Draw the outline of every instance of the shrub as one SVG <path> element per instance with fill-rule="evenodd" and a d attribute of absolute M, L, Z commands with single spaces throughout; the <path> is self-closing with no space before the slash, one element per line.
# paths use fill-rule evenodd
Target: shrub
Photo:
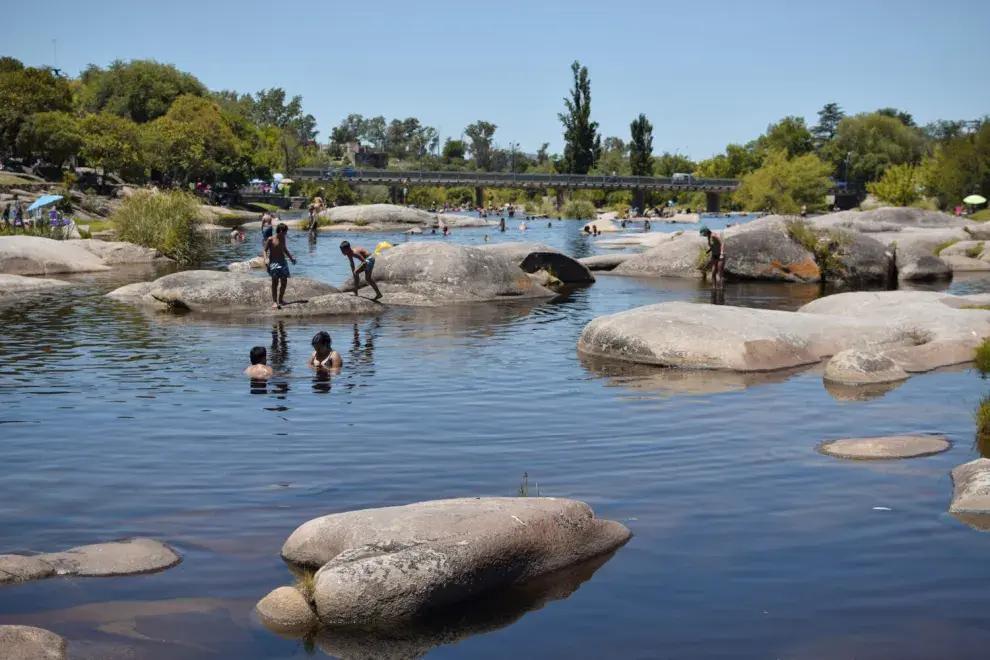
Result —
<path fill-rule="evenodd" d="M 561 210 L 560 217 L 571 219 L 590 219 L 595 217 L 595 206 L 589 201 L 576 199 L 567 202 Z"/>
<path fill-rule="evenodd" d="M 784 227 L 790 238 L 810 252 L 820 272 L 821 280 L 825 280 L 840 275 L 844 270 L 844 266 L 841 260 L 842 250 L 851 242 L 851 238 L 846 234 L 839 231 L 818 229 L 801 220 L 787 220 Z"/>
<path fill-rule="evenodd" d="M 990 221 L 990 209 L 984 209 L 979 211 L 968 216 L 968 220 L 983 222 Z"/>
<path fill-rule="evenodd" d="M 199 201 L 190 194 L 179 191 L 160 192 L 140 191 L 124 200 L 110 218 L 110 222 L 119 240 L 154 248 L 181 263 L 195 263 L 203 257 L 206 251 L 205 237 L 197 231 L 200 209 Z"/>
<path fill-rule="evenodd" d="M 960 241 L 957 239 L 950 239 L 939 244 L 933 250 L 933 254 L 938 257 L 942 251 Z"/>
<path fill-rule="evenodd" d="M 985 394 L 981 398 L 979 403 L 974 413 L 974 417 L 976 424 L 976 432 L 977 440 L 990 438 L 990 395 Z"/>
<path fill-rule="evenodd" d="M 966 250 L 966 256 L 974 259 L 979 258 L 983 251 L 983 242 L 979 242 L 976 246 L 971 247 Z"/>
<path fill-rule="evenodd" d="M 990 338 L 984 338 L 980 345 L 976 349 L 974 355 L 974 362 L 975 366 L 981 373 L 981 375 L 986 376 L 990 371 Z"/>

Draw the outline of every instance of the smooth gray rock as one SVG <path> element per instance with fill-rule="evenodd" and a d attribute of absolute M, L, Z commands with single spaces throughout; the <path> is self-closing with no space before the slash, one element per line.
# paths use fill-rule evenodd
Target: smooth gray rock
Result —
<path fill-rule="evenodd" d="M 954 514 L 967 514 L 990 515 L 990 459 L 980 458 L 959 466 L 952 470 L 953 493 L 949 511 Z"/>
<path fill-rule="evenodd" d="M 284 544 L 281 556 L 294 565 L 318 569 L 313 596 L 318 616 L 325 625 L 362 626 L 407 621 L 438 607 L 449 606 L 484 592 L 519 584 L 612 551 L 630 539 L 629 530 L 619 523 L 597 519 L 588 505 L 568 499 L 522 498 L 464 498 L 334 514 L 309 521 L 297 529 Z"/>
<path fill-rule="evenodd" d="M 436 225 L 436 214 L 416 209 L 388 204 L 371 204 L 333 207 L 319 212 L 319 217 L 328 220 L 332 223 L 362 223 L 389 224 L 396 223 L 401 224 Z"/>
<path fill-rule="evenodd" d="M 707 247 L 707 241 L 696 232 L 692 231 L 678 235 L 666 236 L 656 235 L 662 242 L 642 253 L 629 258 L 613 269 L 612 273 L 621 275 L 655 277 L 662 276 L 689 278 L 701 278 L 701 272 L 697 267 L 705 261 L 703 254 Z"/>
<path fill-rule="evenodd" d="M 962 240 L 941 249 L 938 256 L 944 260 L 948 257 L 968 257 L 971 252 L 975 251 L 976 256 L 970 258 L 979 258 L 984 251 L 984 241 L 974 240 Z"/>
<path fill-rule="evenodd" d="M 929 281 L 951 279 L 952 271 L 948 264 L 933 253 L 938 244 L 932 245 L 933 240 L 923 237 L 918 237 L 897 241 L 894 247 L 897 267 L 898 279 L 902 281 Z"/>
<path fill-rule="evenodd" d="M 133 538 L 117 541 L 83 546 L 60 552 L 41 555 L 42 559 L 53 566 L 58 574 L 85 577 L 103 577 L 142 574 L 161 571 L 181 563 L 181 558 L 171 547 L 157 540 L 145 538 Z"/>
<path fill-rule="evenodd" d="M 532 282 L 520 268 L 492 251 L 452 243 L 438 242 L 405 243 L 384 251 L 376 260 L 374 276 L 384 295 L 383 303 L 402 306 L 441 306 L 454 303 L 491 302 L 554 297 L 553 292 Z M 341 284 L 341 290 L 353 291 L 353 280 L 349 278 Z M 363 276 L 360 285 L 365 286 Z"/>
<path fill-rule="evenodd" d="M 311 298 L 301 302 L 288 303 L 280 310 L 273 310 L 269 306 L 247 315 L 251 318 L 319 317 L 329 316 L 366 316 L 382 313 L 386 307 L 382 303 L 373 301 L 365 295 L 355 296 L 351 293 L 332 293 Z"/>
<path fill-rule="evenodd" d="M 726 261 L 725 270 L 727 277 L 738 279 L 795 282 L 816 282 L 820 280 L 820 270 L 811 253 L 803 247 L 794 242 L 783 228 L 768 227 L 737 233 L 724 237 Z"/>
<path fill-rule="evenodd" d="M 822 443 L 816 448 L 822 453 L 834 457 L 857 460 L 871 460 L 902 459 L 929 456 L 944 452 L 951 448 L 951 444 L 944 435 L 918 434 L 859 438 L 850 438 L 829 440 Z"/>
<path fill-rule="evenodd" d="M 65 660 L 67 656 L 67 644 L 65 639 L 54 633 L 40 628 L 16 625 L 0 625 L 0 657 L 4 660 Z"/>
<path fill-rule="evenodd" d="M 238 272 L 245 273 L 253 271 L 251 270 L 265 269 L 266 266 L 264 257 L 258 256 L 246 261 L 229 263 L 227 269 L 231 272 Z"/>
<path fill-rule="evenodd" d="M 445 226 L 452 228 L 481 228 L 494 226 L 498 226 L 498 221 L 492 222 L 484 218 L 460 215 L 442 214 L 436 214 L 436 221 L 433 225 L 438 227 Z"/>
<path fill-rule="evenodd" d="M 636 255 L 629 253 L 616 253 L 582 258 L 577 260 L 591 271 L 611 271 L 623 263 Z"/>
<path fill-rule="evenodd" d="M 18 583 L 48 578 L 57 574 L 54 566 L 46 561 L 40 556 L 9 555 L 0 555 L 0 584 Z"/>
<path fill-rule="evenodd" d="M 857 284 L 872 284 L 883 283 L 893 279 L 894 253 L 883 243 L 870 235 L 852 232 L 840 232 L 842 243 L 838 253 L 838 259 L 841 264 L 841 271 L 827 279 Z"/>
<path fill-rule="evenodd" d="M 990 262 L 984 260 L 961 255 L 950 255 L 946 256 L 943 254 L 940 258 L 948 267 L 953 273 L 960 272 L 983 272 L 990 271 Z"/>
<path fill-rule="evenodd" d="M 888 231 L 892 228 L 896 229 L 907 228 L 933 228 L 962 227 L 968 224 L 966 220 L 941 212 L 908 207 L 884 207 L 869 211 L 846 211 L 827 214 L 814 219 L 815 226 L 834 227 L 862 232 L 881 231 Z"/>
<path fill-rule="evenodd" d="M 173 263 L 173 260 L 162 254 L 159 250 L 125 242 L 104 241 L 92 239 L 79 239 L 65 242 L 80 247 L 103 259 L 106 264 L 111 265 L 142 264 L 153 264 L 151 265 Z"/>
<path fill-rule="evenodd" d="M 0 301 L 20 295 L 47 292 L 57 289 L 70 286 L 70 283 L 58 280 L 7 274 L 0 273 Z"/>
<path fill-rule="evenodd" d="M 94 272 L 111 270 L 109 266 L 99 257 L 70 241 L 61 241 L 41 237 L 21 235 L 0 236 L 0 273 L 19 275 L 47 275 L 63 273 Z"/>
<path fill-rule="evenodd" d="M 256 604 L 255 611 L 262 623 L 270 630 L 277 633 L 305 633 L 317 627 L 319 623 L 316 614 L 302 593 L 295 588 L 287 586 L 283 586 L 275 589 Z"/>
<path fill-rule="evenodd" d="M 526 273 L 533 273 L 543 270 L 549 271 L 556 279 L 565 284 L 590 284 L 595 281 L 595 277 L 586 266 L 560 251 L 540 243 L 513 243 L 490 244 L 478 247 L 496 254 L 516 264 Z"/>
<path fill-rule="evenodd" d="M 907 379 L 909 375 L 892 359 L 879 350 L 859 349 L 847 349 L 837 354 L 828 360 L 823 378 L 827 381 L 848 385 L 861 385 L 896 382 Z"/>
<path fill-rule="evenodd" d="M 154 281 L 148 286 L 128 285 L 107 295 L 117 299 L 158 308 L 171 307 L 206 313 L 226 313 L 252 311 L 262 311 L 271 306 L 271 288 L 270 279 L 266 277 L 256 277 L 247 274 L 218 271 L 193 270 L 180 272 L 165 276 Z M 291 303 L 340 292 L 330 284 L 305 278 L 291 277 L 286 290 L 285 301 Z"/>

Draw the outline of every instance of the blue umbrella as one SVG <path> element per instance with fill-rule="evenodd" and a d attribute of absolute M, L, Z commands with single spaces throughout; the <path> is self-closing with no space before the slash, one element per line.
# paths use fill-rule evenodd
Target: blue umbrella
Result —
<path fill-rule="evenodd" d="M 60 195 L 45 195 L 40 197 L 32 204 L 28 207 L 27 212 L 53 204 L 64 198 Z"/>

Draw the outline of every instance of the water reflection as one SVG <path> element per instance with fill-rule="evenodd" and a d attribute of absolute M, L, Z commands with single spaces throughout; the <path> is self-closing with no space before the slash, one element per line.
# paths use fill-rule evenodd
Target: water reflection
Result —
<path fill-rule="evenodd" d="M 488 594 L 475 600 L 436 610 L 412 624 L 384 629 L 360 630 L 323 629 L 310 642 L 326 655 L 344 660 L 411 660 L 422 657 L 435 647 L 457 643 L 469 637 L 495 631 L 509 626 L 529 612 L 541 609 L 551 602 L 568 598 L 602 566 L 613 556 L 612 552 L 589 561 L 515 587 Z"/>
<path fill-rule="evenodd" d="M 825 390 L 836 400 L 845 402 L 856 401 L 868 401 L 882 397 L 904 384 L 906 380 L 887 383 L 880 383 L 856 385 L 849 385 L 823 380 Z"/>

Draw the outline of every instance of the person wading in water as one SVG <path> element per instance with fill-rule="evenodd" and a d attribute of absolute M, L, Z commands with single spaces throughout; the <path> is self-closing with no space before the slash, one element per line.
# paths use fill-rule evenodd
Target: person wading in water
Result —
<path fill-rule="evenodd" d="M 707 251 L 710 255 L 710 259 L 704 270 L 705 274 L 710 268 L 712 271 L 712 277 L 713 287 L 724 283 L 725 255 L 723 241 L 721 237 L 706 227 L 702 227 L 699 232 L 702 236 L 706 237 L 708 243 L 708 247 Z"/>

